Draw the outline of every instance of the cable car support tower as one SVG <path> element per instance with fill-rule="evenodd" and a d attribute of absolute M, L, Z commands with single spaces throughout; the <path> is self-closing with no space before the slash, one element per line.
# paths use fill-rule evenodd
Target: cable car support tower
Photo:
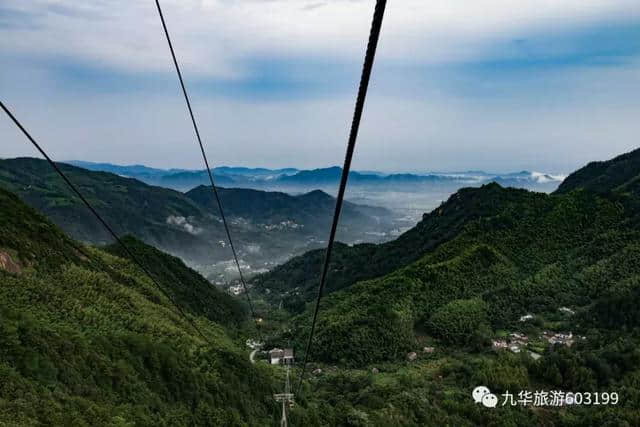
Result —
<path fill-rule="evenodd" d="M 288 427 L 287 410 L 287 406 L 292 407 L 294 403 L 294 395 L 291 391 L 290 382 L 290 365 L 286 363 L 286 373 L 285 392 L 278 394 L 274 394 L 274 399 L 278 402 L 282 402 L 282 408 L 281 427 Z"/>

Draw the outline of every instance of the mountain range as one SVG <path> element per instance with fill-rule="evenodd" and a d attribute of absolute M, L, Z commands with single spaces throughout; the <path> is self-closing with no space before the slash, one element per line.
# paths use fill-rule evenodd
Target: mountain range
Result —
<path fill-rule="evenodd" d="M 549 194 L 504 187 L 495 182 L 459 190 L 394 241 L 378 244 L 339 245 L 331 262 L 326 295 L 322 301 L 307 374 L 287 415 L 292 426 L 479 426 L 567 426 L 638 425 L 640 421 L 640 219 L 639 171 L 640 149 L 604 162 L 594 162 L 571 174 L 555 192 Z M 75 241 L 15 195 L 0 188 L 0 424 L 16 425 L 277 425 L 281 410 L 271 396 L 283 390 L 285 370 L 259 359 L 254 365 L 240 346 L 257 335 L 240 300 L 220 292 L 181 261 L 128 236 L 126 243 L 168 293 L 164 294 L 112 244 L 98 249 Z M 260 331 L 267 342 L 263 349 L 293 347 L 297 361 L 304 359 L 323 252 L 317 249 L 294 258 L 267 273 L 254 277 L 250 284 Z M 0 164 L 3 187 L 11 186 L 25 198 L 37 188 L 45 210 L 73 205 L 33 161 L 19 159 L 20 169 Z M 472 399 L 472 390 L 482 384 L 501 399 L 539 391 L 617 396 L 616 403 L 569 405 L 566 397 L 552 405 L 551 400 L 487 408 Z M 62 165 L 96 203 L 116 192 L 127 202 L 142 183 Z M 189 203 L 205 209 L 212 203 L 205 190 L 196 188 Z M 253 208 L 229 200 L 230 211 L 262 211 L 262 193 Z M 179 214 L 187 207 L 166 193 L 163 201 Z M 109 180 L 110 191 L 94 184 L 94 180 Z M 300 373 L 299 364 L 290 369 L 295 380 Z M 167 296 L 184 311 L 181 316 Z M 327 199 L 318 192 L 307 197 Z M 172 226 L 185 226 L 177 218 Z"/>
<path fill-rule="evenodd" d="M 109 172 L 96 172 L 65 164 L 58 164 L 119 235 L 131 234 L 147 243 L 180 257 L 208 275 L 229 276 L 226 262 L 232 258 L 218 208 L 212 201 L 211 187 L 199 186 L 186 193 L 146 184 L 136 179 L 123 177 Z M 219 193 L 244 266 L 250 271 L 273 265 L 310 248 L 320 246 L 326 237 L 335 202 L 334 198 L 320 191 L 294 196 L 279 192 L 220 188 Z M 66 186 L 44 160 L 21 158 L 0 161 L 0 186 L 14 192 L 76 239 L 96 244 L 111 243 L 111 238 L 81 202 Z M 343 216 L 344 221 L 340 229 L 341 238 L 347 241 L 378 239 L 377 235 L 368 233 L 373 230 L 383 235 L 393 228 L 390 213 L 387 209 L 346 203 Z M 148 168 L 136 167 L 140 171 L 150 175 Z"/>
<path fill-rule="evenodd" d="M 312 369 L 319 369 L 311 380 L 323 397 L 339 392 L 369 420 L 393 419 L 405 425 L 588 425 L 622 422 L 633 426 L 640 418 L 640 400 L 634 390 L 640 375 L 640 354 L 637 350 L 640 325 L 640 200 L 638 192 L 640 149 L 604 162 L 594 162 L 571 174 L 554 194 L 547 194 L 503 187 L 495 183 L 458 191 L 397 240 L 379 245 L 339 245 L 333 258 L 314 338 Z M 319 249 L 300 256 L 252 280 L 253 291 L 291 313 L 279 340 L 292 342 L 295 349 L 305 349 L 324 251 Z M 599 412 L 580 407 L 546 412 L 504 410 L 499 413 L 475 410 L 468 393 L 480 383 L 498 395 L 515 390 L 547 389 L 601 391 L 613 387 L 628 398 L 623 407 L 608 407 Z M 351 376 L 323 373 L 332 365 L 342 366 Z M 338 410 L 333 418 L 347 425 Z M 356 382 L 361 392 L 350 391 Z M 373 396 L 385 397 L 382 403 Z"/>
<path fill-rule="evenodd" d="M 385 173 L 373 171 L 360 172 L 352 171 L 349 177 L 349 185 L 357 187 L 374 187 L 381 191 L 396 189 L 404 189 L 428 185 L 456 186 L 479 185 L 495 181 L 501 185 L 549 191 L 554 190 L 564 177 L 557 175 L 526 171 L 498 174 L 476 171 L 415 174 L 409 173 Z M 218 185 L 262 189 L 281 189 L 285 191 L 308 191 L 320 188 L 337 187 L 342 171 L 340 167 L 321 168 L 310 170 L 301 170 L 294 168 L 275 169 L 235 167 L 224 166 L 212 169 Z M 203 170 L 198 171 L 178 169 L 161 170 L 139 165 L 121 166 L 105 163 L 95 163 L 80 161 L 71 161 L 67 163 L 91 170 L 110 172 L 123 176 L 135 178 L 149 184 L 162 186 L 182 191 L 188 190 L 200 185 L 208 185 L 208 174 Z"/>
<path fill-rule="evenodd" d="M 605 239 L 615 239 L 614 235 L 635 236 L 639 217 L 638 183 L 640 179 L 640 149 L 605 162 L 594 162 L 568 176 L 553 194 L 535 193 L 521 189 L 505 188 L 496 183 L 490 183 L 478 188 L 462 188 L 430 213 L 424 213 L 422 221 L 395 240 L 380 244 L 337 245 L 330 270 L 340 272 L 329 280 L 326 290 L 328 294 L 377 277 L 382 278 L 423 259 L 436 259 L 440 263 L 452 262 L 467 251 L 473 255 L 478 248 L 485 246 L 500 260 L 533 274 L 555 262 L 560 263 L 571 246 L 585 250 L 586 238 L 594 244 L 603 244 Z M 315 298 L 318 277 L 310 272 L 318 271 L 324 258 L 324 250 L 320 249 L 305 253 L 254 279 L 256 289 L 270 289 L 273 298 L 283 298 L 293 307 L 304 309 L 306 303 Z M 549 257 L 540 260 L 537 252 Z M 609 235 L 610 229 L 615 229 L 617 233 Z M 505 229 L 510 232 L 505 236 L 501 236 Z"/>

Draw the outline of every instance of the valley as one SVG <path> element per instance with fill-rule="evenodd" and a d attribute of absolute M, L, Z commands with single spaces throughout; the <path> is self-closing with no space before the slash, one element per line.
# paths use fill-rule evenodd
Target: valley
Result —
<path fill-rule="evenodd" d="M 308 372 L 288 417 L 292 425 L 326 426 L 536 425 L 635 425 L 640 419 L 637 383 L 640 376 L 638 289 L 640 282 L 640 204 L 637 189 L 640 149 L 605 162 L 592 163 L 572 174 L 551 194 L 487 184 L 458 190 L 398 237 L 381 243 L 336 244 Z M 6 190 L 0 190 L 0 279 L 3 352 L 0 356 L 0 420 L 15 419 L 28 426 L 46 418 L 61 423 L 100 425 L 161 424 L 275 425 L 279 408 L 270 396 L 281 391 L 285 370 L 266 361 L 271 348 L 292 348 L 297 362 L 291 372 L 294 384 L 298 379 L 324 250 L 317 248 L 270 266 L 250 279 L 250 292 L 259 321 L 256 331 L 239 288 L 236 296 L 220 289 L 184 263 L 130 235 L 124 241 L 168 293 L 163 296 L 126 256 L 121 247 L 100 240 L 97 247 L 77 242 Z M 298 196 L 252 190 L 220 189 L 235 232 L 264 223 L 266 232 L 293 233 L 301 226 L 322 227 L 313 212 L 333 199 L 321 190 Z M 165 208 L 156 221 L 138 220 L 147 228 L 172 226 L 189 235 L 199 235 L 214 201 L 205 186 L 180 194 L 108 174 L 98 176 L 68 167 L 67 171 L 88 190 L 95 179 L 111 183 L 91 196 L 123 207 L 140 191 L 160 192 L 162 204 L 147 199 L 147 205 Z M 18 168 L 2 168 L 2 181 L 53 218 L 75 204 L 37 174 L 32 160 Z M 570 392 L 616 392 L 617 401 L 600 407 L 523 403 L 503 406 L 510 394 L 545 389 L 549 395 Z M 498 408 L 490 410 L 474 402 L 470 393 L 477 385 L 485 385 L 501 399 Z M 381 208 L 349 203 L 353 221 L 379 215 Z M 255 347 L 258 332 L 266 340 L 260 350 Z M 170 301 L 181 307 L 186 317 L 179 316 Z M 106 191 L 121 182 L 117 196 Z M 203 338 L 192 328 L 191 321 L 205 333 Z M 174 219 L 163 224 L 162 218 L 170 213 Z M 83 225 L 76 234 L 92 229 Z"/>
<path fill-rule="evenodd" d="M 120 235 L 132 234 L 147 243 L 179 257 L 219 286 L 227 286 L 238 277 L 221 223 L 219 211 L 210 188 L 204 185 L 207 173 L 182 169 L 161 170 L 142 166 L 121 166 L 109 164 L 72 161 L 63 165 L 64 171 L 80 182 L 82 188 L 101 209 Z M 239 242 L 238 250 L 243 271 L 248 276 L 266 272 L 300 254 L 324 246 L 334 203 L 330 194 L 335 193 L 340 169 L 331 168 L 312 170 L 221 167 L 214 170 L 218 183 L 242 188 L 220 188 L 219 192 L 234 234 Z M 556 187 L 558 180 L 546 175 L 540 176 L 526 172 L 498 175 L 477 172 L 430 175 L 363 173 L 353 172 L 338 236 L 340 241 L 347 244 L 376 243 L 392 240 L 411 228 L 421 219 L 422 213 L 430 211 L 463 185 L 475 185 L 491 180 L 546 191 Z M 35 158 L 0 160 L 0 185 L 20 195 L 32 206 L 43 212 L 73 237 L 93 244 L 110 243 L 109 237 L 47 165 Z"/>
<path fill-rule="evenodd" d="M 498 183 L 460 190 L 397 240 L 379 245 L 337 246 L 314 340 L 309 390 L 314 390 L 304 410 L 292 411 L 298 424 L 313 423 L 314 416 L 331 425 L 383 425 L 392 419 L 402 425 L 587 425 L 610 422 L 633 426 L 639 418 L 636 388 L 640 355 L 637 350 L 639 326 L 637 303 L 640 272 L 640 233 L 640 207 L 636 186 L 640 165 L 640 149 L 605 162 L 593 162 L 571 176 L 551 195 L 501 187 Z M 305 348 L 315 296 L 322 252 L 315 250 L 254 279 L 253 290 L 275 323 L 271 326 L 275 345 L 285 342 L 297 350 Z M 535 408 L 532 401 L 491 411 L 473 402 L 468 393 L 477 385 L 485 385 L 500 397 L 535 389 L 559 392 L 614 391 L 627 399 L 619 406 L 588 407 L 545 404 Z M 333 402 L 340 409 L 332 409 L 324 402 Z"/>
<path fill-rule="evenodd" d="M 160 0 L 144 1 L 2 0 L 0 12 L 0 427 L 640 427 L 640 95 L 640 4 L 639 0 L 466 2 Z"/>
<path fill-rule="evenodd" d="M 221 286 L 236 278 L 235 266 L 229 267 L 231 255 L 217 205 L 213 201 L 211 187 L 199 186 L 185 193 L 161 187 L 151 186 L 135 179 L 122 177 L 109 172 L 95 172 L 61 163 L 62 168 L 98 208 L 119 235 L 131 234 L 151 245 L 177 256 Z M 324 245 L 335 200 L 326 193 L 315 191 L 293 196 L 280 192 L 244 189 L 219 188 L 219 193 L 234 235 L 238 243 L 238 251 L 248 275 L 259 273 L 306 251 Z M 0 186 L 17 193 L 29 204 L 42 212 L 73 237 L 84 242 L 101 245 L 110 243 L 110 237 L 80 202 L 66 187 L 64 183 L 44 161 L 30 158 L 0 160 Z M 406 222 L 396 220 L 391 212 L 385 208 L 346 203 L 344 213 L 344 220 L 339 231 L 341 240 L 348 242 L 374 242 L 388 240 L 399 227 L 405 226 Z"/>

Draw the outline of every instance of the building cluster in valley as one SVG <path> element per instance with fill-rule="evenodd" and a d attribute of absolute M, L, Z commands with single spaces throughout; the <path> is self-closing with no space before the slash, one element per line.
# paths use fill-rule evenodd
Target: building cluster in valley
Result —
<path fill-rule="evenodd" d="M 513 332 L 507 338 L 496 339 L 492 340 L 492 348 L 496 350 L 508 350 L 514 353 L 519 353 L 529 347 L 530 341 L 529 337 L 522 333 Z M 564 333 L 549 331 L 543 331 L 539 338 L 550 345 L 562 345 L 569 346 L 573 345 L 577 337 L 572 332 Z M 532 358 L 536 360 L 542 356 L 535 352 L 528 350 L 529 353 Z M 580 339 L 585 339 L 587 338 L 581 335 Z"/>
<path fill-rule="evenodd" d="M 492 347 L 495 349 L 507 349 L 515 353 L 519 353 L 523 347 L 527 347 L 529 339 L 526 335 L 519 333 L 511 333 L 507 339 L 497 339 L 492 341 Z"/>
<path fill-rule="evenodd" d="M 522 333 L 514 332 L 507 335 L 509 337 L 492 340 L 492 347 L 496 350 L 508 350 L 514 353 L 519 353 L 524 349 L 528 349 L 531 345 L 530 338 Z M 572 346 L 577 338 L 572 332 L 564 333 L 544 330 L 539 336 L 539 340 L 534 338 L 534 347 L 541 348 L 540 344 Z M 573 316 L 576 312 L 570 308 L 564 306 L 557 308 L 559 312 L 567 316 Z M 519 317 L 519 322 L 528 322 L 536 318 L 535 314 L 528 313 Z M 529 350 L 529 354 L 535 359 L 541 357 L 539 354 Z M 584 340 L 587 337 L 581 336 L 580 339 Z"/>
<path fill-rule="evenodd" d="M 545 340 L 551 345 L 558 344 L 562 345 L 571 346 L 574 342 L 575 337 L 570 331 L 568 334 L 560 333 L 556 333 L 548 331 L 544 331 L 541 337 Z M 583 336 L 582 339 L 586 339 Z"/>
<path fill-rule="evenodd" d="M 286 220 L 276 224 L 266 224 L 262 226 L 268 231 L 279 230 L 294 229 L 292 230 L 299 229 L 305 228 L 303 224 L 299 224 L 294 221 L 290 220 Z"/>

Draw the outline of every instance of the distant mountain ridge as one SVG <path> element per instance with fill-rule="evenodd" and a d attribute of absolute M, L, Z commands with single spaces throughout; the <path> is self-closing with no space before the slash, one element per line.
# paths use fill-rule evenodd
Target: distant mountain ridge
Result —
<path fill-rule="evenodd" d="M 217 190 L 222 200 L 226 215 L 238 217 L 251 218 L 255 221 L 270 224 L 279 223 L 285 221 L 293 221 L 298 224 L 308 227 L 320 227 L 328 225 L 327 219 L 317 213 L 322 212 L 331 212 L 335 205 L 335 198 L 319 190 L 299 195 L 291 195 L 280 192 L 268 192 L 251 189 L 233 189 L 221 188 Z M 370 217 L 378 216 L 383 217 L 388 216 L 389 212 L 385 208 L 372 207 L 345 202 L 343 210 L 345 214 L 343 225 L 357 227 L 358 222 L 368 222 Z M 199 186 L 184 194 L 199 205 L 212 210 L 217 210 L 217 206 L 210 186 Z"/>
<path fill-rule="evenodd" d="M 375 186 L 381 189 L 420 185 L 482 185 L 493 181 L 505 186 L 525 187 L 536 186 L 546 186 L 551 191 L 563 180 L 565 176 L 526 171 L 498 174 L 480 171 L 427 173 L 386 173 L 374 171 L 351 171 L 348 182 L 353 186 Z M 214 168 L 213 173 L 217 184 L 234 187 L 268 189 L 299 189 L 304 192 L 319 187 L 338 185 L 343 170 L 337 166 L 307 170 L 292 168 L 275 169 L 222 166 Z M 163 186 L 181 191 L 188 191 L 200 185 L 209 185 L 208 173 L 203 170 L 176 169 L 164 170 L 139 165 L 121 166 L 104 163 L 94 163 L 79 161 L 72 161 L 68 163 L 92 170 L 110 172 L 138 179 L 149 184 Z"/>
<path fill-rule="evenodd" d="M 175 173 L 188 171 L 188 169 L 164 169 L 154 168 L 139 164 L 129 165 L 119 165 L 108 163 L 98 163 L 73 160 L 75 161 L 65 161 L 64 163 L 90 170 L 97 171 L 109 172 L 121 175 L 129 176 L 132 175 L 159 175 L 157 176 L 165 175 L 169 173 Z"/>
<path fill-rule="evenodd" d="M 111 172 L 123 176 L 137 179 L 151 185 L 157 185 L 181 191 L 187 191 L 201 185 L 210 185 L 208 173 L 204 170 L 176 169 L 163 169 L 153 168 L 141 165 L 117 165 L 109 163 L 98 163 L 72 160 L 65 163 L 95 171 Z M 291 168 L 274 169 L 222 166 L 212 169 L 216 185 L 240 186 L 244 183 L 248 183 L 274 180 L 284 175 L 296 174 L 299 169 Z"/>
<path fill-rule="evenodd" d="M 349 180 L 350 184 L 355 185 L 366 183 L 412 182 L 429 182 L 439 180 L 448 181 L 455 180 L 456 178 L 444 175 L 421 175 L 404 173 L 398 174 L 364 173 L 354 171 L 349 173 Z M 342 168 L 336 166 L 334 167 L 317 169 L 297 172 L 295 175 L 284 176 L 279 179 L 281 182 L 290 183 L 309 183 L 316 184 L 332 182 L 339 182 L 342 172 Z"/>

